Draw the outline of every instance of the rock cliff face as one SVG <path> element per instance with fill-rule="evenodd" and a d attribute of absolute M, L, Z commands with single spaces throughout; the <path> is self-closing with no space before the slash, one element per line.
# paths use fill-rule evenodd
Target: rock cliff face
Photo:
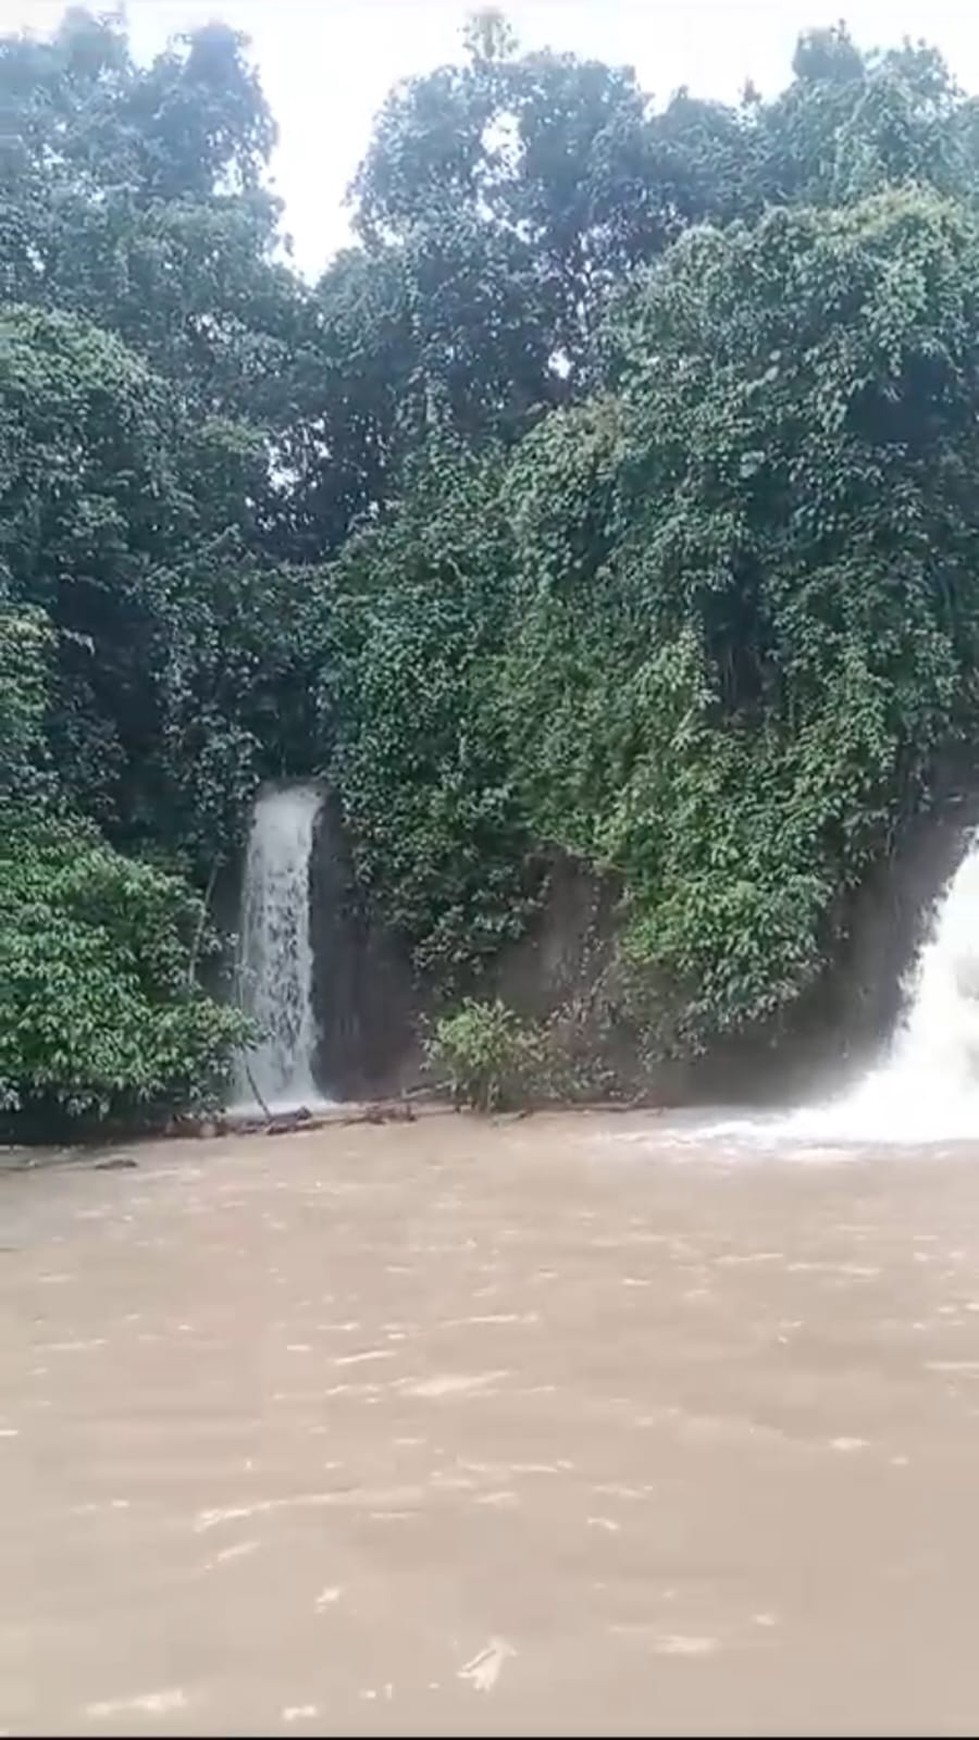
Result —
<path fill-rule="evenodd" d="M 839 908 L 835 965 L 778 1029 L 751 1031 L 687 1065 L 650 1062 L 629 1013 L 615 950 L 622 917 L 616 881 L 562 857 L 551 865 L 547 897 L 525 937 L 505 950 L 479 987 L 481 995 L 500 996 L 524 1015 L 556 1021 L 588 1095 L 645 1096 L 664 1104 L 794 1099 L 860 1071 L 891 1033 L 900 1011 L 903 978 L 914 958 L 935 901 L 963 854 L 970 831 L 979 824 L 979 781 L 947 779 L 930 810 L 908 826 L 897 849 Z M 405 949 L 378 924 L 357 886 L 337 807 L 328 794 L 319 818 L 310 869 L 315 1004 L 319 1029 L 316 1074 L 320 1088 L 341 1099 L 394 1095 L 422 1080 L 420 1026 L 435 1003 L 435 988 L 418 984 Z"/>
<path fill-rule="evenodd" d="M 314 1004 L 320 1034 L 314 1072 L 320 1089 L 341 1100 L 395 1094 L 419 1079 L 421 1056 L 418 1028 L 424 1001 L 415 984 L 406 952 L 373 920 L 357 888 L 337 807 L 328 793 L 319 816 L 310 867 L 311 935 L 314 957 Z"/>

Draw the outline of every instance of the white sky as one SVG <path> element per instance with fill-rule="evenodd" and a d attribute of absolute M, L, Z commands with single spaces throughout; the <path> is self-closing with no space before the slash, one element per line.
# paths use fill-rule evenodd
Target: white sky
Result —
<path fill-rule="evenodd" d="M 218 16 L 250 36 L 263 83 L 281 132 L 274 168 L 276 185 L 286 202 L 286 224 L 294 236 L 297 264 L 315 274 L 349 234 L 342 199 L 367 143 L 373 114 L 393 82 L 454 58 L 469 5 L 463 0 L 125 0 L 135 54 L 148 58 L 174 33 Z M 802 28 L 833 23 L 843 16 L 861 45 L 892 44 L 905 35 L 925 38 L 943 51 L 959 81 L 970 91 L 979 91 L 979 8 L 968 0 L 609 0 L 500 0 L 524 48 L 547 46 L 635 66 L 643 87 L 662 102 L 681 83 L 700 96 L 735 99 L 748 75 L 766 94 L 786 83 L 794 41 Z M 0 31 L 27 27 L 41 35 L 55 26 L 64 9 L 63 0 L 0 0 Z"/>

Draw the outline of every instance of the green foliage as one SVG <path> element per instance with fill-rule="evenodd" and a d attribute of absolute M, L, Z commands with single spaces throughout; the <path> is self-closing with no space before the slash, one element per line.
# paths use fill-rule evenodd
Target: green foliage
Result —
<path fill-rule="evenodd" d="M 122 1115 L 216 1092 L 234 1025 L 187 981 L 201 914 L 191 887 L 146 865 L 178 867 L 201 885 L 236 858 L 249 803 L 262 778 L 328 777 L 341 803 L 361 895 L 401 940 L 441 1005 L 486 985 L 501 947 L 525 931 L 556 850 L 614 874 L 625 915 L 614 985 L 649 1055 L 695 1051 L 749 1023 L 781 1021 L 832 961 L 849 896 L 924 798 L 940 757 L 977 736 L 979 384 L 979 108 L 926 46 L 863 52 L 842 26 L 802 36 L 787 90 L 730 107 L 679 91 L 658 111 L 628 71 L 552 51 L 524 53 L 493 8 L 471 20 L 461 61 L 399 85 L 383 107 L 352 194 L 357 241 L 310 287 L 290 269 L 265 173 L 275 129 L 241 39 L 215 24 L 138 66 L 121 23 L 72 10 L 50 40 L 0 38 L 0 232 L 0 969 L 0 1070 L 7 1106 Z M 471 1049 L 469 1098 L 507 1093 L 533 1047 L 514 1015 L 466 1004 L 443 1043 Z"/>
<path fill-rule="evenodd" d="M 155 1118 L 170 1108 L 217 1104 L 227 1080 L 231 1049 L 245 1037 L 245 1024 L 237 1011 L 219 1006 L 199 991 L 194 980 L 195 955 L 210 944 L 200 900 L 181 882 L 123 858 L 104 845 L 90 827 L 58 818 L 6 815 L 0 845 L 0 1113 L 7 1128 L 14 1112 L 48 1129 L 74 1120 Z"/>
<path fill-rule="evenodd" d="M 583 438 L 571 443 L 553 419 L 513 468 L 524 606 L 508 657 L 507 684 L 525 790 L 546 837 L 618 870 L 632 910 L 626 953 L 673 992 L 669 1042 L 687 1049 L 722 1031 L 776 1015 L 813 982 L 831 950 L 835 899 L 862 875 L 921 793 L 939 746 L 975 726 L 978 524 L 966 482 L 977 466 L 974 406 L 978 376 L 977 230 L 969 215 L 924 193 L 891 193 L 838 214 L 774 213 L 757 227 L 691 234 L 616 318 L 617 420 L 575 412 Z"/>
<path fill-rule="evenodd" d="M 334 570 L 333 653 L 320 699 L 334 733 L 331 769 L 350 834 L 358 877 L 387 923 L 411 944 L 416 965 L 448 991 L 478 972 L 506 940 L 521 933 L 538 881 L 529 858 L 531 843 L 508 755 L 506 727 L 496 673 L 508 617 L 508 533 L 500 514 L 498 462 L 473 463 L 455 449 L 438 443 L 418 464 L 404 508 L 382 527 L 351 541 Z"/>
<path fill-rule="evenodd" d="M 185 562 L 167 575 L 166 613 L 167 643 L 156 666 L 160 728 L 154 748 L 152 799 L 138 817 L 142 839 L 159 837 L 161 814 L 166 816 L 169 838 L 202 881 L 229 858 L 261 780 L 317 773 L 329 751 L 330 736 L 318 709 L 319 688 L 331 659 L 332 595 L 325 577 L 305 569 L 249 557 L 237 536 L 203 542 Z"/>
<path fill-rule="evenodd" d="M 143 792 L 157 770 L 168 724 L 164 686 L 168 651 L 187 622 L 183 575 L 211 565 L 214 519 L 221 529 L 222 573 L 241 555 L 240 537 L 227 508 L 247 484 L 249 448 L 243 432 L 214 420 L 194 425 L 178 393 L 114 336 L 73 316 L 15 306 L 0 317 L 0 568 L 13 609 L 45 613 L 53 631 L 54 674 L 47 734 L 64 786 L 87 811 L 126 842 L 139 835 L 146 806 Z"/>
<path fill-rule="evenodd" d="M 557 356 L 572 374 L 583 369 L 607 293 L 614 282 L 639 262 L 657 257 L 687 224 L 714 214 L 729 195 L 746 147 L 741 117 L 681 94 L 663 116 L 655 116 L 632 71 L 550 51 L 523 53 L 501 20 L 482 14 L 465 33 L 466 58 L 397 86 L 382 109 L 355 185 L 358 228 L 370 250 L 382 242 L 411 252 L 416 237 L 438 248 L 457 226 L 485 239 L 479 251 L 499 260 L 506 245 L 512 282 L 523 302 L 522 332 L 540 358 L 542 383 Z M 437 259 L 431 262 L 426 287 L 432 300 L 456 290 L 456 280 Z M 506 277 L 487 278 L 485 264 L 482 303 L 507 302 Z M 469 289 L 463 342 L 474 340 L 478 303 Z"/>
<path fill-rule="evenodd" d="M 463 1105 L 482 1113 L 524 1105 L 547 1094 L 547 1052 L 542 1034 L 498 999 L 490 1003 L 466 999 L 456 1011 L 439 1018 L 425 1047 L 429 1071 L 449 1090 L 456 1105 Z"/>
<path fill-rule="evenodd" d="M 0 802 L 9 803 L 16 796 L 23 798 L 40 773 L 39 763 L 43 758 L 43 727 L 48 695 L 49 663 L 53 637 L 50 625 L 42 611 L 17 609 L 5 604 L 0 596 Z"/>

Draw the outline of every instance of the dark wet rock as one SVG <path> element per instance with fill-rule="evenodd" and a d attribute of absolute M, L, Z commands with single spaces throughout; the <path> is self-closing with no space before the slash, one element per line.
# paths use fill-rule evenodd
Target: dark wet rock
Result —
<path fill-rule="evenodd" d="M 302 1107 L 294 1111 L 273 1116 L 259 1126 L 262 1132 L 271 1135 L 279 1135 L 289 1133 L 309 1123 L 312 1115 L 308 1108 Z"/>
<path fill-rule="evenodd" d="M 341 1100 L 359 1101 L 397 1093 L 418 1080 L 421 1061 L 418 1028 L 426 999 L 416 983 L 405 949 L 379 922 L 354 877 L 349 848 L 335 800 L 328 794 L 320 811 L 311 863 L 311 935 L 314 957 L 314 1000 L 319 1036 L 315 1073 L 321 1090 Z"/>

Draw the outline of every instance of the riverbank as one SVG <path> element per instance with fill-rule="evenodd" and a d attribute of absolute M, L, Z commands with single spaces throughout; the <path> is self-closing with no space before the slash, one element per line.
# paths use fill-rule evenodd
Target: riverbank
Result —
<path fill-rule="evenodd" d="M 214 1141 L 230 1136 L 283 1136 L 362 1123 L 414 1122 L 419 1117 L 444 1116 L 454 1109 L 443 1101 L 428 1099 L 421 1101 L 392 1101 L 346 1102 L 284 1112 L 251 1112 L 239 1110 L 173 1118 L 163 1129 L 149 1131 L 94 1133 L 73 1143 L 0 1144 L 0 1172 L 27 1170 L 54 1165 L 85 1164 L 106 1168 L 132 1162 L 135 1153 L 163 1142 Z"/>
<path fill-rule="evenodd" d="M 63 1144 L 0 1144 L 0 1173 L 74 1164 L 110 1169 L 138 1163 L 136 1159 L 142 1149 L 150 1149 L 164 1142 L 214 1141 L 229 1138 L 309 1135 L 317 1131 L 361 1125 L 407 1124 L 429 1119 L 461 1115 L 497 1127 L 536 1116 L 603 1116 L 634 1115 L 639 1108 L 633 1104 L 581 1103 L 559 1109 L 524 1108 L 485 1115 L 468 1112 L 439 1097 L 427 1094 L 409 1097 L 328 1104 L 298 1110 L 260 1113 L 239 1110 L 173 1119 L 166 1128 L 154 1132 L 112 1133 Z M 651 1118 L 664 1115 L 662 1108 L 646 1107 L 642 1114 Z"/>
<path fill-rule="evenodd" d="M 404 1125 L 343 1125 L 278 1140 L 257 1136 L 140 1146 L 135 1169 L 59 1168 L 7 1177 L 0 1275 L 0 1552 L 0 1725 L 20 1733 L 842 1733 L 972 1732 L 979 1685 L 969 1614 L 979 1542 L 972 1498 L 979 1443 L 979 1167 L 975 1150 L 850 1153 L 847 1164 L 794 1164 L 709 1141 L 689 1123 L 591 1113 L 497 1123 L 441 1116 Z"/>

